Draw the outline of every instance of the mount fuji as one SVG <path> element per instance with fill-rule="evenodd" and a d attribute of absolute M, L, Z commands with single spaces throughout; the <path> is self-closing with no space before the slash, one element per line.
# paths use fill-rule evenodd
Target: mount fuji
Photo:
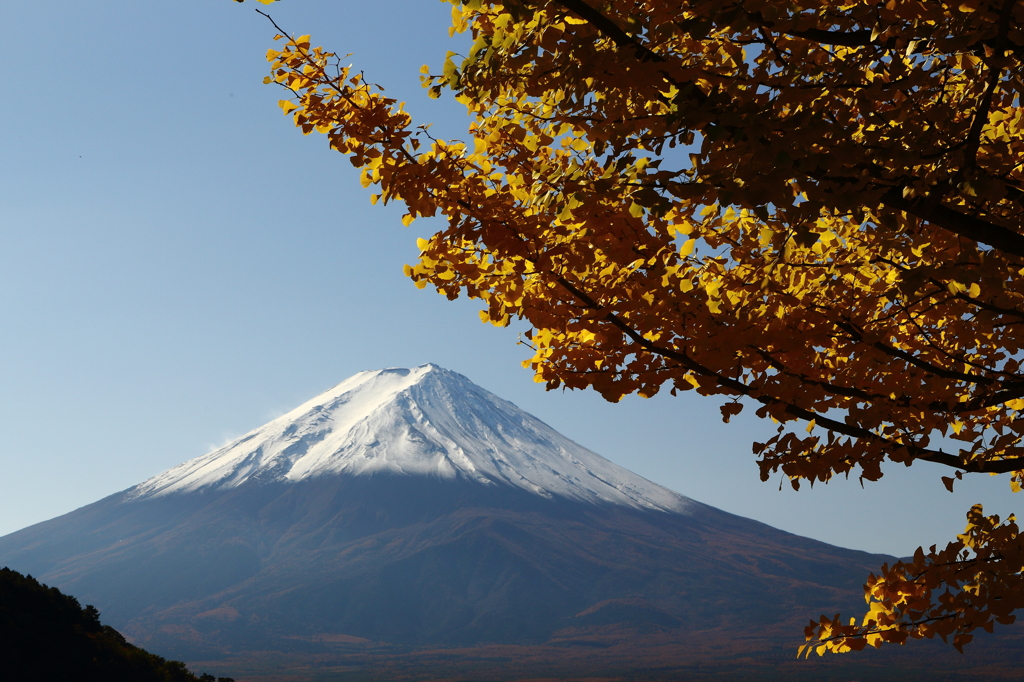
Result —
<path fill-rule="evenodd" d="M 557 433 L 544 423 L 448 369 L 428 366 L 362 372 L 230 444 L 78 510 L 0 538 L 0 564 L 24 572 L 98 607 L 106 620 L 142 646 L 166 656 L 192 660 L 267 651 L 308 654 L 413 651 L 440 647 L 541 646 L 555 652 L 612 646 L 608 641 L 676 641 L 700 632 L 784 632 L 790 645 L 808 617 L 863 608 L 861 586 L 867 574 L 888 559 L 802 538 L 694 501 L 627 471 Z"/>

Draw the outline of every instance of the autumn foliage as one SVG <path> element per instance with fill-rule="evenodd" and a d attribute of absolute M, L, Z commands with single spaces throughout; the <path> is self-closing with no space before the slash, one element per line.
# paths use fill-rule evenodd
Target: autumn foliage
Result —
<path fill-rule="evenodd" d="M 429 284 L 451 299 L 464 294 L 483 301 L 482 319 L 497 325 L 525 319 L 536 379 L 549 387 L 592 388 L 609 400 L 670 390 L 722 397 L 725 421 L 749 404 L 778 427 L 770 438 L 754 445 L 764 479 L 780 471 L 794 486 L 849 475 L 877 481 L 885 463 L 936 462 L 950 467 L 947 488 L 965 474 L 1006 474 L 1016 492 L 1024 481 L 1024 355 L 1024 109 L 1021 105 L 1024 3 L 915 1 L 637 0 L 452 0 L 453 32 L 470 32 L 474 43 L 466 56 L 449 53 L 439 73 L 424 72 L 423 83 L 435 97 L 449 90 L 474 116 L 466 142 L 434 139 L 393 100 L 306 37 L 285 37 L 268 55 L 274 81 L 293 91 L 280 105 L 306 134 L 317 130 L 358 168 L 375 201 L 405 203 L 407 224 L 419 216 L 445 216 L 446 227 L 421 243 L 421 259 L 406 272 L 420 288 Z M 823 618 L 807 627 L 805 652 L 845 651 L 938 635 L 960 649 L 977 629 L 1014 621 L 1013 610 L 1024 605 L 1024 549 L 1013 517 L 1003 522 L 974 507 L 964 533 L 942 550 L 923 551 L 868 578 L 864 619 Z"/>

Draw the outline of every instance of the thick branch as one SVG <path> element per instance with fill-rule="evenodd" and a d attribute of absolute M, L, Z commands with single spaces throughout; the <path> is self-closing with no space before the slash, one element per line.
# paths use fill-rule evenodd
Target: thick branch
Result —
<path fill-rule="evenodd" d="M 879 341 L 872 343 L 873 347 L 892 357 L 898 358 L 911 365 L 937 376 L 948 379 L 979 384 L 991 384 L 995 381 L 986 377 L 982 377 L 940 367 L 921 359 L 911 353 L 888 345 Z M 863 338 L 863 333 L 852 324 L 846 322 L 836 321 L 835 325 L 853 336 L 856 341 L 861 342 Z"/>
<path fill-rule="evenodd" d="M 651 50 L 621 28 L 608 18 L 582 0 L 556 0 L 557 3 L 587 21 L 599 31 L 621 47 L 630 47 L 634 49 L 638 57 L 644 61 L 665 61 L 664 58 Z"/>
<path fill-rule="evenodd" d="M 998 67 L 993 68 L 989 63 L 990 74 L 984 93 L 979 103 L 970 129 L 968 133 L 964 162 L 965 168 L 973 168 L 976 164 L 978 150 L 980 146 L 982 130 L 989 120 L 991 106 L 996 89 L 998 85 L 1002 69 Z M 1003 6 L 1000 13 L 999 30 L 995 43 L 995 49 L 1000 58 L 1006 46 L 1012 10 L 1017 0 L 1004 0 Z"/>
<path fill-rule="evenodd" d="M 798 380 L 802 383 L 818 386 L 834 394 L 866 401 L 886 399 L 884 395 L 872 394 L 858 388 L 843 386 L 821 380 L 813 379 L 805 375 L 793 372 L 783 363 L 765 350 L 754 346 L 750 346 L 765 362 L 781 373 Z"/>
<path fill-rule="evenodd" d="M 806 39 L 817 43 L 850 47 L 863 47 L 871 44 L 872 29 L 861 29 L 850 31 L 832 31 L 815 28 L 803 30 L 789 30 L 778 28 L 776 22 L 766 21 L 760 11 L 757 12 L 748 12 L 747 16 L 753 21 L 764 31 L 775 29 L 780 33 L 784 35 Z"/>
<path fill-rule="evenodd" d="M 975 473 L 1004 473 L 1024 469 L 1024 456 L 997 460 L 967 460 L 944 452 L 918 446 L 893 442 L 867 429 L 835 420 L 775 397 L 761 393 L 754 388 L 738 380 L 723 375 L 701 364 L 682 351 L 657 345 L 645 338 L 617 315 L 609 312 L 605 316 L 606 320 L 621 331 L 636 344 L 651 353 L 674 360 L 697 374 L 711 378 L 723 387 L 767 405 L 777 404 L 784 407 L 785 412 L 798 419 L 814 421 L 825 429 L 860 440 L 874 441 L 894 450 L 904 449 L 915 458 L 940 464 L 964 471 Z M 583 304 L 592 309 L 601 309 L 600 304 L 564 277 L 558 276 L 557 281 Z"/>
<path fill-rule="evenodd" d="M 802 38 L 823 44 L 851 47 L 863 47 L 871 44 L 872 30 L 864 29 L 848 32 L 830 31 L 812 28 L 800 31 L 781 31 L 785 35 Z"/>
<path fill-rule="evenodd" d="M 976 242 L 987 245 L 1001 251 L 1024 258 L 1024 236 L 1008 228 L 951 209 L 939 203 L 920 198 L 906 199 L 898 188 L 892 188 L 882 198 L 882 202 L 888 207 L 906 212 L 939 227 Z"/>

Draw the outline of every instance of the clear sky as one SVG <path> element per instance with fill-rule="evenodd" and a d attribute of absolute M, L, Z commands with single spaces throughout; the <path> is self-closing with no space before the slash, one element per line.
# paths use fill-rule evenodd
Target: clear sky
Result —
<path fill-rule="evenodd" d="M 431 231 L 429 220 L 402 227 L 399 209 L 372 207 L 348 160 L 327 148 L 324 136 L 302 137 L 275 105 L 282 91 L 262 83 L 274 29 L 254 10 L 264 5 L 217 0 L 54 2 L 6 2 L 0 14 L 3 104 L 0 117 L 0 535 L 113 494 L 256 427 L 360 370 L 435 362 L 518 404 L 580 443 L 645 477 L 706 503 L 803 535 L 858 549 L 907 555 L 920 544 L 944 543 L 963 528 L 965 511 L 976 501 L 1001 514 L 1024 508 L 1003 477 L 972 478 L 949 495 L 938 478 L 949 473 L 936 465 L 891 466 L 881 483 L 842 481 L 794 493 L 777 480 L 762 484 L 749 443 L 770 436 L 771 425 L 743 414 L 725 426 L 714 401 L 689 394 L 607 403 L 594 393 L 545 392 L 519 364 L 531 354 L 516 343 L 518 331 L 482 325 L 471 301 L 450 302 L 429 290 L 417 290 L 400 272 L 416 255 L 415 240 Z M 349 58 L 441 136 L 458 136 L 468 122 L 458 104 L 428 100 L 419 86 L 419 66 L 440 67 L 446 51 L 462 45 L 448 38 L 449 5 L 435 0 L 286 0 L 268 7 L 279 24 Z"/>

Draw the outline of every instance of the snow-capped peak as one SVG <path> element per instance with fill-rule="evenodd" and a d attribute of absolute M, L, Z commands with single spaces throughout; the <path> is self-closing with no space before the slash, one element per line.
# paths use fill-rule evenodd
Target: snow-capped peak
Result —
<path fill-rule="evenodd" d="M 618 466 L 566 438 L 547 425 L 512 404 L 480 388 L 461 375 L 430 364 L 410 369 L 390 369 L 360 372 L 295 409 L 219 449 L 159 474 L 128 491 L 128 500 L 208 489 L 232 488 L 247 482 L 295 482 L 312 477 L 332 475 L 357 476 L 385 472 L 446 478 L 463 477 L 484 484 L 508 484 L 548 497 L 555 496 L 596 503 L 611 503 L 640 508 L 681 512 L 691 501 Z"/>

